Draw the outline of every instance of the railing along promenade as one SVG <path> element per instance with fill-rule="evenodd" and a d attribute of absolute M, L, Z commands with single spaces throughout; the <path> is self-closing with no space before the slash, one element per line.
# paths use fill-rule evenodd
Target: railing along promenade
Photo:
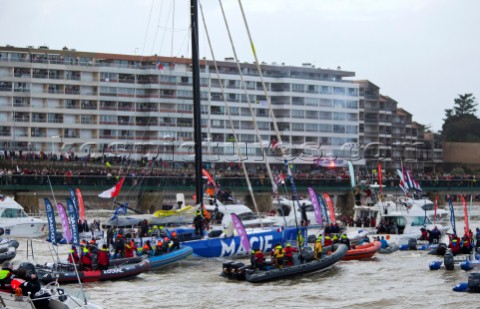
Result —
<path fill-rule="evenodd" d="M 118 181 L 119 177 L 109 176 L 73 175 L 74 176 L 58 175 L 21 175 L 17 174 L 9 175 L 3 174 L 0 178 L 0 189 L 15 191 L 38 191 L 49 190 L 50 182 L 54 190 L 65 190 L 71 187 L 78 187 L 86 191 L 100 192 L 114 186 Z M 195 181 L 193 176 L 135 176 L 129 175 L 125 177 L 124 188 L 133 187 L 146 191 L 187 191 L 194 190 Z M 469 179 L 463 180 L 424 180 L 418 181 L 425 192 L 450 192 L 454 193 L 469 192 L 480 192 L 480 183 Z M 319 192 L 344 193 L 352 190 L 349 179 L 324 178 L 301 178 L 294 181 L 299 191 L 307 191 L 307 187 L 312 187 Z M 225 177 L 216 179 L 221 188 L 227 188 L 235 192 L 242 192 L 249 191 L 244 177 Z M 268 192 L 273 189 L 269 179 L 262 179 L 258 177 L 249 177 L 255 192 Z M 398 180 L 386 180 L 383 190 L 389 192 L 399 191 Z M 287 192 L 291 192 L 291 186 L 286 179 L 285 187 L 280 183 L 280 190 L 282 193 L 286 187 Z"/>

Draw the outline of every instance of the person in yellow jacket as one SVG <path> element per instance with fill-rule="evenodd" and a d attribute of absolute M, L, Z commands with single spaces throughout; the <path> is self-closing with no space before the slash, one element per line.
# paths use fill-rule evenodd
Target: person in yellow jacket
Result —
<path fill-rule="evenodd" d="M 275 247 L 273 253 L 274 262 L 277 266 L 277 267 L 281 268 L 283 267 L 284 259 L 284 251 L 282 246 L 279 242 Z"/>
<path fill-rule="evenodd" d="M 314 247 L 314 258 L 318 260 L 319 259 L 321 258 L 323 249 L 321 239 L 320 237 L 316 239 Z"/>

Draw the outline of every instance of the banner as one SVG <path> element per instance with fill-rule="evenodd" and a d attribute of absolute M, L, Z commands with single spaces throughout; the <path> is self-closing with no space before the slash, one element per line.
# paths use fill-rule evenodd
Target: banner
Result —
<path fill-rule="evenodd" d="M 336 221 L 334 209 L 333 203 L 328 193 L 323 193 L 323 196 L 328 206 L 328 210 L 329 209 L 331 223 L 335 223 Z"/>
<path fill-rule="evenodd" d="M 382 167 L 381 163 L 378 163 L 377 169 L 378 171 L 378 178 L 380 194 L 382 194 Z"/>
<path fill-rule="evenodd" d="M 44 198 L 46 212 L 49 230 L 49 236 L 48 236 L 50 240 L 53 245 L 57 245 L 56 240 L 56 227 L 54 211 L 51 203 L 49 199 L 48 198 Z"/>
<path fill-rule="evenodd" d="M 461 195 L 462 205 L 463 203 L 464 215 L 464 227 L 465 235 L 470 235 L 468 234 L 469 228 L 469 226 L 468 213 L 466 201 L 463 195 Z"/>
<path fill-rule="evenodd" d="M 206 178 L 209 183 L 215 187 L 215 189 L 219 189 L 218 188 L 216 183 L 208 171 L 204 169 L 202 169 L 202 175 Z"/>
<path fill-rule="evenodd" d="M 70 197 L 71 198 L 74 205 L 74 208 L 77 216 L 77 218 L 79 214 L 78 213 L 78 203 L 76 195 L 74 189 L 71 187 L 69 187 L 69 191 Z"/>
<path fill-rule="evenodd" d="M 353 165 L 351 161 L 346 162 L 348 163 L 348 167 L 350 176 L 351 187 L 354 188 L 355 186 L 355 178 Z"/>
<path fill-rule="evenodd" d="M 80 242 L 78 228 L 78 218 L 76 213 L 74 204 L 72 200 L 73 199 L 67 198 L 66 200 L 67 204 L 68 214 L 69 214 L 68 219 L 70 225 L 72 237 L 72 244 L 79 245 Z"/>
<path fill-rule="evenodd" d="M 251 253 L 250 243 L 245 229 L 243 224 L 236 214 L 232 213 L 231 215 L 235 230 L 236 230 L 238 235 L 240 238 L 241 243 L 247 253 Z"/>
<path fill-rule="evenodd" d="M 309 187 L 308 190 L 309 196 L 313 207 L 316 220 L 319 225 L 322 225 L 323 223 L 320 207 L 318 199 L 316 194 L 313 188 Z"/>
<path fill-rule="evenodd" d="M 323 218 L 325 221 L 327 226 L 329 224 L 329 220 L 327 212 L 327 208 L 326 203 L 322 195 L 318 195 L 317 198 L 317 199 L 319 202 Z"/>
<path fill-rule="evenodd" d="M 450 221 L 452 228 L 453 232 L 456 236 L 457 232 L 456 234 L 455 218 L 454 209 L 451 199 L 451 198 L 448 198 L 448 201 L 450 209 Z"/>
<path fill-rule="evenodd" d="M 65 237 L 68 243 L 70 243 L 72 238 L 70 230 L 69 225 L 68 217 L 64 207 L 63 204 L 59 203 L 57 203 L 57 210 L 59 214 L 59 216 L 61 220 L 62 227 L 64 234 Z"/>
<path fill-rule="evenodd" d="M 78 204 L 77 203 L 78 209 L 78 213 L 79 217 L 83 222 L 86 218 L 85 217 L 85 213 L 84 202 L 82 194 L 79 188 L 76 188 L 76 193 Z"/>

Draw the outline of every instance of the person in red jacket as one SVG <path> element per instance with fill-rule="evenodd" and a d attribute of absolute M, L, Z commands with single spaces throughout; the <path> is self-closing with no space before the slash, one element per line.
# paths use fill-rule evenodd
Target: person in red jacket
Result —
<path fill-rule="evenodd" d="M 100 270 L 104 270 L 108 269 L 109 265 L 110 258 L 110 254 L 108 248 L 106 244 L 103 244 L 102 249 L 98 251 L 97 257 L 98 259 L 98 264 L 97 268 Z"/>
<path fill-rule="evenodd" d="M 285 248 L 284 249 L 284 254 L 287 266 L 293 266 L 294 264 L 293 258 L 293 254 L 294 250 L 290 244 L 287 244 Z"/>
<path fill-rule="evenodd" d="M 130 258 L 135 256 L 135 253 L 137 249 L 134 239 L 130 239 L 130 242 L 125 245 L 125 256 L 126 258 Z"/>
<path fill-rule="evenodd" d="M 454 234 L 450 241 L 449 246 L 449 247 L 454 256 L 455 255 L 461 252 L 461 250 L 460 239 L 455 235 Z"/>
<path fill-rule="evenodd" d="M 80 258 L 76 250 L 76 246 L 74 245 L 73 244 L 70 251 L 67 259 L 69 263 L 75 263 L 75 264 L 79 262 Z"/>
<path fill-rule="evenodd" d="M 87 246 L 84 246 L 83 249 L 81 258 L 81 262 L 84 270 L 92 270 L 92 255 L 90 251 Z"/>
<path fill-rule="evenodd" d="M 330 246 L 333 245 L 333 242 L 331 238 L 328 234 L 326 234 L 324 240 L 324 247 Z"/>

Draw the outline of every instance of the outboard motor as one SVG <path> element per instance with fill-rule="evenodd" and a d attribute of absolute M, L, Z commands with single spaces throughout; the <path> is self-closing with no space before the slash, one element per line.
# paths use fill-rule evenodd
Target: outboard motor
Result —
<path fill-rule="evenodd" d="M 470 273 L 468 279 L 468 290 L 469 292 L 478 293 L 480 292 L 480 273 Z"/>
<path fill-rule="evenodd" d="M 447 270 L 454 270 L 454 256 L 452 252 L 450 251 L 449 251 L 445 253 L 444 258 L 444 265 Z"/>
<path fill-rule="evenodd" d="M 227 261 L 229 262 L 224 262 L 222 266 L 222 275 L 228 278 L 232 277 L 231 276 L 232 266 L 233 261 Z"/>
<path fill-rule="evenodd" d="M 31 263 L 27 262 L 24 262 L 20 263 L 17 269 L 17 273 L 27 276 L 25 275 L 29 274 L 36 274 L 36 270 L 34 265 Z M 21 275 L 20 277 L 22 277 Z"/>
<path fill-rule="evenodd" d="M 417 239 L 413 238 L 410 238 L 408 241 L 408 249 L 411 250 L 417 250 Z"/>

